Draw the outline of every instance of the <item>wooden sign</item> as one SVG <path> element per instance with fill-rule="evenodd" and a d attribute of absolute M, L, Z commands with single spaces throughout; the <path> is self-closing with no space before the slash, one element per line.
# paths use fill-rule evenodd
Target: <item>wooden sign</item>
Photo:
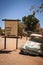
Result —
<path fill-rule="evenodd" d="M 18 24 L 20 20 L 13 20 L 3 19 L 4 22 L 5 20 L 5 36 L 10 36 L 15 37 L 13 36 L 18 36 Z"/>

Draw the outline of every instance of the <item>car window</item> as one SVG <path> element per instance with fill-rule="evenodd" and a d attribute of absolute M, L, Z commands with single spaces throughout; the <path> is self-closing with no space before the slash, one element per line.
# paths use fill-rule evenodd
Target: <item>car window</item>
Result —
<path fill-rule="evenodd" d="M 37 37 L 31 36 L 30 39 L 32 41 L 40 43 L 43 43 L 43 39 L 41 37 Z"/>

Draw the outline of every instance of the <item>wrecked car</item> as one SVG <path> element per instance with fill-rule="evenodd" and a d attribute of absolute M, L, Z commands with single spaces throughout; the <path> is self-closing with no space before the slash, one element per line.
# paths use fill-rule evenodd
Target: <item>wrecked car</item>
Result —
<path fill-rule="evenodd" d="M 25 54 L 36 55 L 43 55 L 43 50 L 41 50 L 41 44 L 43 47 L 43 42 L 42 35 L 40 34 L 31 34 L 29 39 L 27 40 L 25 44 L 21 46 L 20 51 L 21 54 Z"/>

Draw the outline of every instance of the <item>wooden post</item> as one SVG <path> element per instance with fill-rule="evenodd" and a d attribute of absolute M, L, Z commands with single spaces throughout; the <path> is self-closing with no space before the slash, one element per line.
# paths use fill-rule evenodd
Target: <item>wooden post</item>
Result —
<path fill-rule="evenodd" d="M 16 49 L 18 49 L 18 36 L 16 39 Z"/>
<path fill-rule="evenodd" d="M 4 49 L 6 49 L 6 37 L 5 35 L 4 44 Z"/>
<path fill-rule="evenodd" d="M 27 37 L 26 35 L 26 39 L 27 41 Z"/>
<path fill-rule="evenodd" d="M 28 35 L 26 35 L 26 41 L 28 39 Z"/>

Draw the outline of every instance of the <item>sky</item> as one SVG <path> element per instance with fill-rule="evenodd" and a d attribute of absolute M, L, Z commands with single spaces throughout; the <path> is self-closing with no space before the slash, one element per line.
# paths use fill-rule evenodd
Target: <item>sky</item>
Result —
<path fill-rule="evenodd" d="M 22 17 L 25 16 L 31 15 L 33 11 L 30 11 L 30 7 L 32 6 L 36 6 L 36 7 L 40 6 L 41 2 L 41 0 L 0 0 L 0 27 L 3 28 L 5 27 L 5 23 L 4 25 L 5 22 L 1 20 L 4 19 L 18 19 L 22 20 Z M 36 13 L 35 17 L 39 19 L 41 27 L 42 29 L 43 27 L 43 12 L 41 13 Z"/>

